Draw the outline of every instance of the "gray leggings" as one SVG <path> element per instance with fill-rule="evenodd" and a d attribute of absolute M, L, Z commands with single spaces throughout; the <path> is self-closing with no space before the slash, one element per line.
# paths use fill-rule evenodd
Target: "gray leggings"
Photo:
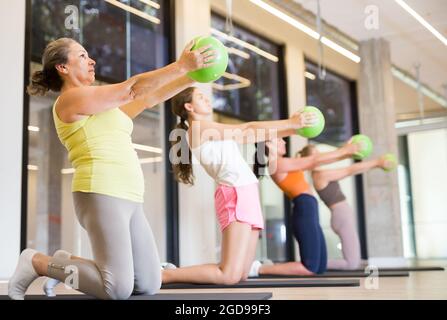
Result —
<path fill-rule="evenodd" d="M 360 243 L 354 217 L 354 213 L 347 201 L 342 201 L 334 206 L 331 210 L 331 226 L 334 231 L 340 238 L 342 246 L 343 259 L 328 259 L 328 269 L 343 269 L 350 270 L 359 268 L 361 260 Z"/>
<path fill-rule="evenodd" d="M 77 283 L 71 280 L 77 275 L 70 274 L 70 270 L 75 269 L 78 274 L 78 290 L 101 299 L 126 299 L 132 294 L 156 294 L 161 286 L 161 273 L 159 257 L 151 229 L 143 211 L 143 204 L 100 194 L 93 193 L 73 192 L 76 213 L 79 221 L 82 226 L 88 233 L 93 253 L 94 260 L 51 258 L 48 268 L 49 277 L 64 281 L 69 276 L 68 282 Z"/>

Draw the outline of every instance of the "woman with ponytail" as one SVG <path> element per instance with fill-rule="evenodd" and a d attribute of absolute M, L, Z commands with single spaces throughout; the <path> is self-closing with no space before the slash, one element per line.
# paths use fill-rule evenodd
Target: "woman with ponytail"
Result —
<path fill-rule="evenodd" d="M 180 118 L 178 138 L 173 144 L 171 158 L 176 179 L 180 182 L 193 185 L 192 155 L 196 159 L 218 186 L 215 192 L 215 209 L 222 234 L 221 259 L 219 264 L 210 264 L 163 270 L 162 277 L 163 283 L 183 282 L 205 284 L 233 284 L 246 279 L 255 256 L 259 232 L 264 226 L 258 191 L 258 181 L 250 168 L 243 158 L 238 147 L 237 143 L 252 143 L 295 134 L 298 128 L 313 125 L 317 119 L 313 113 L 297 113 L 287 120 L 269 121 L 257 121 L 234 125 L 222 124 L 211 120 L 212 110 L 211 104 L 207 97 L 198 88 L 189 88 L 174 97 L 172 106 L 174 114 Z"/>
<path fill-rule="evenodd" d="M 327 265 L 328 269 L 347 270 L 353 270 L 359 268 L 361 264 L 361 256 L 360 243 L 356 228 L 354 212 L 346 200 L 346 198 L 341 189 L 338 181 L 347 177 L 364 173 L 374 168 L 381 168 L 387 170 L 393 168 L 393 163 L 384 156 L 378 158 L 353 164 L 347 167 L 331 169 L 312 168 L 312 180 L 314 188 L 321 199 L 331 212 L 331 227 L 335 233 L 339 236 L 341 240 L 343 259 L 329 259 Z M 317 156 L 321 154 L 316 147 L 312 145 L 307 145 L 302 152 L 302 157 Z"/>
<path fill-rule="evenodd" d="M 132 119 L 144 111 L 170 98 L 194 83 L 185 75 L 191 71 L 211 66 L 216 53 L 208 46 L 192 51 L 193 41 L 186 47 L 178 61 L 159 69 L 136 75 L 122 82 L 110 85 L 94 86 L 95 74 L 95 61 L 89 57 L 87 51 L 73 39 L 61 38 L 48 44 L 42 56 L 43 69 L 33 74 L 28 90 L 29 95 L 45 95 L 49 90 L 60 93 L 53 106 L 53 116 L 58 136 L 68 151 L 70 160 L 75 170 L 72 183 L 73 198 L 77 217 L 89 236 L 94 259 L 89 260 L 73 256 L 67 252 L 59 250 L 52 257 L 28 248 L 21 253 L 16 270 L 9 282 L 8 294 L 13 299 L 23 299 L 28 286 L 38 277 L 47 276 L 59 281 L 76 278 L 77 290 L 100 299 L 126 299 L 132 294 L 153 294 L 158 291 L 161 281 L 160 261 L 151 229 L 143 211 L 144 181 L 142 170 L 131 140 L 133 125 Z M 44 287 L 51 296 L 52 283 Z"/>

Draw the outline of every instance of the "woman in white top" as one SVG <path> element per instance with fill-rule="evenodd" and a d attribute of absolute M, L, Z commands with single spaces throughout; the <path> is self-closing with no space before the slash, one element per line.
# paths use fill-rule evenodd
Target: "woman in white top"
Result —
<path fill-rule="evenodd" d="M 218 186 L 215 192 L 215 204 L 216 212 L 222 234 L 221 260 L 219 264 L 210 264 L 173 269 L 164 269 L 162 276 L 162 283 L 180 282 L 218 284 L 234 284 L 247 278 L 255 255 L 259 232 L 264 226 L 258 191 L 258 180 L 240 153 L 237 143 L 252 143 L 295 134 L 297 129 L 314 124 L 317 120 L 313 113 L 297 113 L 287 120 L 249 122 L 236 125 L 221 124 L 211 120 L 212 110 L 211 103 L 198 88 L 188 88 L 173 98 L 173 113 L 180 117 L 180 122 L 177 126 L 181 134 L 173 146 L 174 154 L 183 159 L 173 162 L 174 173 L 178 181 L 188 184 L 194 184 L 192 168 L 192 154 L 197 158 L 204 169 L 216 182 Z"/>

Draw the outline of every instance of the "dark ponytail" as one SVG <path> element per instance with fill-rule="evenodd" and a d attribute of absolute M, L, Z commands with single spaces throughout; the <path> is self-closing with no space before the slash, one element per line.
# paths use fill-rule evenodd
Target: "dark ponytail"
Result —
<path fill-rule="evenodd" d="M 181 161 L 172 164 L 175 179 L 180 182 L 186 184 L 194 185 L 194 178 L 192 164 L 192 155 L 187 141 L 187 137 L 189 126 L 187 122 L 188 118 L 188 113 L 184 106 L 187 103 L 191 103 L 193 98 L 194 87 L 186 89 L 175 96 L 172 100 L 172 113 L 180 118 L 180 122 L 175 127 L 175 129 L 180 129 L 180 135 L 177 135 L 177 141 L 171 141 L 171 148 L 180 143 L 182 144 L 178 150 L 176 155 L 178 159 L 183 159 L 182 151 L 186 151 L 188 154 L 188 160 L 186 164 Z"/>
<path fill-rule="evenodd" d="M 266 175 L 268 168 L 268 162 L 269 150 L 265 142 L 260 142 L 255 144 L 256 150 L 254 157 L 254 161 L 253 170 L 254 173 L 258 179 Z"/>
<path fill-rule="evenodd" d="M 60 39 L 50 42 L 46 47 L 43 54 L 42 59 L 43 70 L 34 72 L 31 78 L 31 82 L 27 88 L 28 95 L 45 95 L 49 90 L 58 92 L 62 89 L 63 82 L 56 69 L 56 65 L 67 63 L 70 46 L 76 41 L 69 38 L 60 38 Z"/>
<path fill-rule="evenodd" d="M 309 144 L 302 148 L 298 153 L 301 157 L 307 157 L 311 155 L 315 149 L 315 146 L 311 144 Z"/>

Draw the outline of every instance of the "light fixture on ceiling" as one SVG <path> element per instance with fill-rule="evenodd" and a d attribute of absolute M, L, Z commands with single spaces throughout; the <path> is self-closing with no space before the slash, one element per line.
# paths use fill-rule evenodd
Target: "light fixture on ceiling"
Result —
<path fill-rule="evenodd" d="M 237 49 L 233 47 L 226 47 L 227 50 L 229 54 L 233 54 L 243 58 L 247 60 L 250 58 L 250 55 L 247 53 L 241 50 Z"/>
<path fill-rule="evenodd" d="M 247 42 L 230 35 L 228 35 L 216 29 L 212 28 L 211 29 L 211 33 L 231 42 L 235 43 L 251 51 L 272 61 L 277 63 L 280 59 L 278 57 L 267 52 Z"/>
<path fill-rule="evenodd" d="M 139 144 L 137 144 L 133 143 L 133 145 L 134 149 L 144 151 L 150 152 L 157 153 L 161 154 L 162 153 L 162 149 L 160 148 L 150 146 Z"/>
<path fill-rule="evenodd" d="M 445 45 L 447 46 L 447 38 L 444 36 L 429 23 L 420 15 L 405 2 L 406 1 L 400 0 L 395 0 L 395 2 L 399 5 L 418 21 L 421 24 L 428 30 Z"/>
<path fill-rule="evenodd" d="M 395 128 L 398 129 L 409 127 L 419 126 L 420 124 L 420 120 L 418 119 L 412 119 L 414 120 L 399 121 L 395 123 Z M 430 118 L 424 119 L 424 125 L 430 125 L 447 124 L 447 121 L 445 117 L 438 117 L 434 118 Z"/>
<path fill-rule="evenodd" d="M 304 74 L 305 77 L 311 80 L 315 80 L 316 78 L 316 76 L 314 74 L 307 71 L 305 71 Z"/>
<path fill-rule="evenodd" d="M 417 89 L 418 85 L 417 81 L 412 77 L 403 71 L 399 69 L 395 66 L 393 66 L 391 70 L 393 76 L 414 89 Z M 422 84 L 421 91 L 425 96 L 426 96 L 442 106 L 446 108 L 447 108 L 447 99 L 443 97 L 426 86 Z"/>
<path fill-rule="evenodd" d="M 427 131 L 443 129 L 447 129 L 447 117 L 441 117 L 431 118 L 425 118 L 422 125 L 420 119 L 416 119 L 410 120 L 399 121 L 395 123 L 396 133 L 400 136 L 404 136 L 414 132 Z"/>
<path fill-rule="evenodd" d="M 66 169 L 62 169 L 61 172 L 63 174 L 72 174 L 76 171 L 75 170 L 74 168 L 64 168 Z"/>
<path fill-rule="evenodd" d="M 125 4 L 122 3 L 116 0 L 105 0 L 106 2 L 111 4 L 122 9 L 138 16 L 151 22 L 155 24 L 160 24 L 161 20 L 148 14 L 142 11 Z"/>
<path fill-rule="evenodd" d="M 305 33 L 313 38 L 317 40 L 320 36 L 318 32 L 300 22 L 274 7 L 261 0 L 249 0 L 254 4 L 265 10 L 270 13 L 282 20 L 288 23 L 297 29 Z M 358 64 L 361 60 L 359 56 L 348 50 L 339 45 L 333 41 L 323 36 L 321 39 L 322 43 L 339 53 L 348 58 Z"/>
<path fill-rule="evenodd" d="M 139 159 L 140 163 L 143 164 L 155 163 L 162 162 L 162 157 L 154 157 L 150 158 L 143 158 Z"/>
<path fill-rule="evenodd" d="M 28 127 L 28 131 L 37 132 L 41 131 L 40 130 L 40 128 L 36 126 L 33 126 L 29 125 Z"/>
<path fill-rule="evenodd" d="M 213 89 L 215 89 L 221 91 L 227 91 L 240 89 L 248 87 L 251 85 L 251 81 L 249 79 L 242 77 L 238 75 L 225 72 L 222 76 L 222 77 L 235 81 L 239 82 L 238 83 L 232 84 L 227 84 L 225 85 L 217 83 L 213 83 L 212 85 Z"/>
<path fill-rule="evenodd" d="M 139 1 L 156 9 L 160 9 L 160 4 L 156 3 L 156 2 L 149 0 L 139 0 Z"/>

